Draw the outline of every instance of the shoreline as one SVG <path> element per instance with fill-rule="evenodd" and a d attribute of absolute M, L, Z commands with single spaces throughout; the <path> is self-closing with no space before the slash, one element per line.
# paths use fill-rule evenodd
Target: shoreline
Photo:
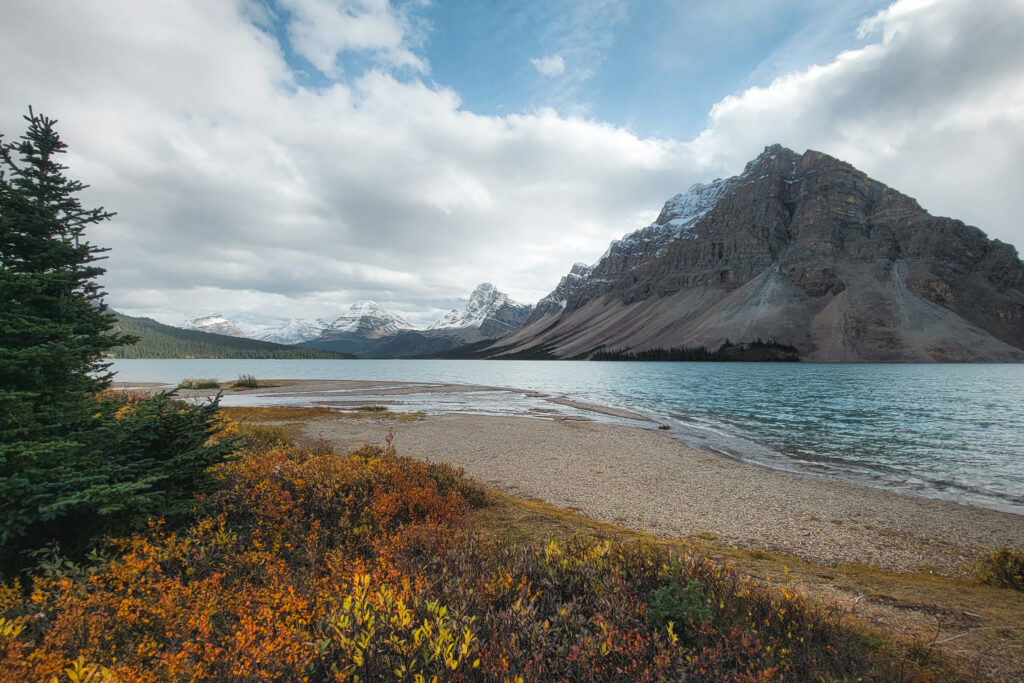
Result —
<path fill-rule="evenodd" d="M 859 564 L 899 573 L 932 573 L 950 576 L 970 576 L 978 557 L 996 547 L 1024 548 L 1024 518 L 1013 514 L 803 476 L 739 462 L 693 449 L 655 431 L 602 423 L 447 414 L 413 422 L 318 420 L 302 426 L 306 438 L 324 438 L 343 452 L 368 442 L 383 446 L 388 427 L 394 427 L 398 453 L 430 462 L 451 462 L 482 483 L 519 498 L 535 499 L 604 522 L 644 532 L 660 538 L 709 540 L 730 547 L 779 553 L 822 566 Z"/>
<path fill-rule="evenodd" d="M 298 380 L 279 387 L 225 393 L 230 405 L 328 405 L 341 408 L 368 403 L 360 398 L 412 397 L 429 393 L 454 401 L 500 401 L 512 392 L 525 400 L 516 414 L 467 414 L 451 411 L 412 421 L 322 419 L 303 422 L 302 429 L 308 439 L 325 438 L 342 452 L 366 443 L 383 444 L 388 428 L 394 426 L 398 453 L 424 460 L 452 462 L 483 483 L 520 498 L 533 498 L 601 521 L 667 538 L 710 540 L 729 547 L 780 553 L 823 566 L 866 565 L 893 572 L 969 576 L 979 556 L 997 547 L 1024 549 L 1024 515 L 839 481 L 819 475 L 789 472 L 690 447 L 653 427 L 649 417 L 532 392 L 480 386 L 349 380 Z M 199 397 L 213 392 L 181 392 Z M 596 413 L 606 419 L 586 419 Z"/>

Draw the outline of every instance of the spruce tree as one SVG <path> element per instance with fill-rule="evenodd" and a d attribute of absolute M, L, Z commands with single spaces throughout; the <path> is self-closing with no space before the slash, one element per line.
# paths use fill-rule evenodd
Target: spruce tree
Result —
<path fill-rule="evenodd" d="M 132 339 L 109 334 L 116 320 L 107 310 L 96 278 L 105 271 L 94 264 L 105 250 L 86 242 L 83 232 L 90 226 L 106 221 L 114 214 L 99 208 L 85 210 L 77 196 L 86 186 L 63 175 L 66 169 L 56 158 L 67 149 L 54 128 L 55 121 L 29 110 L 27 131 L 18 141 L 6 144 L 0 138 L 0 306 L 4 307 L 0 327 L 0 400 L 5 408 L 2 441 L 9 442 L 13 436 L 37 436 L 41 428 L 49 437 L 63 436 L 81 425 L 89 398 L 110 384 L 109 364 L 102 361 L 103 353 Z M 12 422 L 10 408 L 20 418 Z"/>
<path fill-rule="evenodd" d="M 67 149 L 54 127 L 56 121 L 29 110 L 27 131 L 17 141 L 5 143 L 0 136 L 0 549 L 39 518 L 40 512 L 58 496 L 57 488 L 87 484 L 91 475 L 79 460 L 82 449 L 78 436 L 88 426 L 97 393 L 109 385 L 111 375 L 102 354 L 115 346 L 132 342 L 132 338 L 109 333 L 115 320 L 103 303 L 103 292 L 95 279 L 105 271 L 95 264 L 105 250 L 87 242 L 84 231 L 114 215 L 100 208 L 84 209 L 77 196 L 86 186 L 63 175 L 66 168 L 57 159 Z"/>

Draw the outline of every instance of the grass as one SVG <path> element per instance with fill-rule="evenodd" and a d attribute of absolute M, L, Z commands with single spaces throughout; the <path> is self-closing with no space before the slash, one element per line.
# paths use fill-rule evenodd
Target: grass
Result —
<path fill-rule="evenodd" d="M 199 379 L 192 378 L 182 380 L 177 388 L 189 390 L 219 390 L 227 388 L 236 391 L 242 391 L 248 389 L 278 387 L 294 383 L 294 381 L 272 381 L 259 380 L 251 375 L 243 374 L 236 381 L 223 383 L 211 378 Z"/>

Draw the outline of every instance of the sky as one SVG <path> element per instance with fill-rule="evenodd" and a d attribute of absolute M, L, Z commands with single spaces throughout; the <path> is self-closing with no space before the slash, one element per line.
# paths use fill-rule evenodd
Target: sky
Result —
<path fill-rule="evenodd" d="M 423 327 L 466 300 L 477 283 L 490 282 L 520 301 L 532 303 L 548 293 L 575 262 L 594 263 L 613 240 L 650 223 L 668 198 L 696 183 L 736 174 L 768 144 L 827 152 L 916 199 L 931 213 L 959 218 L 1020 249 L 1024 244 L 1019 198 L 1024 178 L 1024 0 L 731 0 L 528 0 L 512 3 L 495 0 L 0 0 L 0 130 L 9 141 L 22 133 L 27 106 L 59 120 L 70 176 L 89 184 L 82 202 L 119 212 L 113 220 L 89 231 L 91 242 L 111 249 L 102 281 L 113 309 L 174 324 L 215 311 L 244 323 L 337 317 L 357 300 L 372 299 Z"/>

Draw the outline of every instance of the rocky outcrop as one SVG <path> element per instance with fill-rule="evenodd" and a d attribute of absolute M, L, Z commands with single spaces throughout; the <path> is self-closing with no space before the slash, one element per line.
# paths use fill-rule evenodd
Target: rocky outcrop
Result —
<path fill-rule="evenodd" d="M 527 322 L 531 323 L 543 317 L 561 314 L 570 298 L 576 295 L 593 270 L 592 266 L 576 262 L 568 274 L 562 277 L 557 287 L 534 306 L 532 313 Z"/>
<path fill-rule="evenodd" d="M 592 269 L 576 268 L 538 306 L 527 324 L 494 347 L 494 356 L 536 352 L 561 357 L 587 357 L 597 349 L 637 351 L 653 348 L 720 346 L 727 338 L 739 343 L 763 337 L 794 345 L 804 359 L 824 361 L 939 361 L 1024 360 L 1024 267 L 1013 246 L 988 239 L 982 231 L 952 219 L 931 216 L 914 201 L 835 158 L 812 150 L 799 154 L 775 144 L 748 164 L 741 175 L 695 187 L 669 200 L 654 223 L 615 242 Z"/>

